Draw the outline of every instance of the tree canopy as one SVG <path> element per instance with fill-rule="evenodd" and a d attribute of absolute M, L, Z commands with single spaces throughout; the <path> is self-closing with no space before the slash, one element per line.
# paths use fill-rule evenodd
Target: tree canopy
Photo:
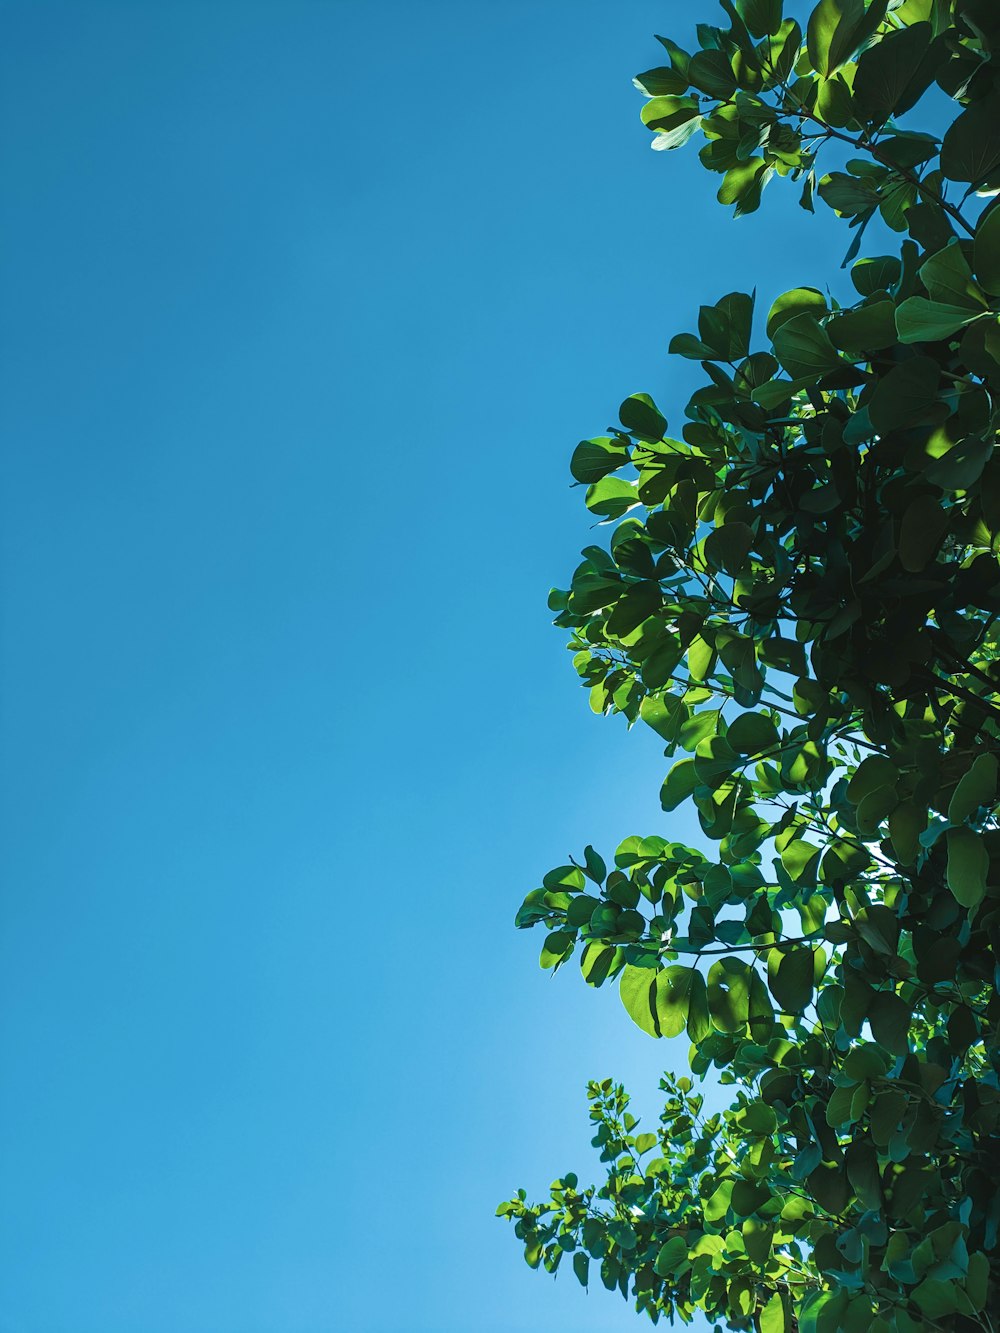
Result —
<path fill-rule="evenodd" d="M 570 1266 L 583 1285 L 597 1277 L 656 1321 L 703 1311 L 727 1328 L 765 1333 L 912 1333 L 1000 1329 L 1000 1003 L 996 955 L 1000 925 L 1000 456 L 995 453 L 1000 407 L 1000 4 L 985 0 L 820 0 L 804 24 L 783 16 L 781 0 L 721 0 L 726 26 L 699 25 L 694 53 L 661 36 L 666 62 L 636 77 L 654 148 L 677 150 L 692 140 L 736 217 L 757 210 L 775 179 L 795 182 L 803 209 L 831 208 L 852 234 L 845 261 L 858 299 L 842 306 L 818 284 L 779 294 L 756 329 L 754 295 L 735 291 L 699 309 L 696 332 L 678 332 L 668 347 L 705 371 L 675 435 L 650 395 L 633 393 L 620 405 L 620 427 L 578 445 L 569 467 L 610 540 L 587 546 L 567 588 L 550 595 L 593 709 L 651 727 L 665 743 L 664 828 L 622 840 L 609 864 L 592 846 L 547 874 L 519 908 L 517 926 L 545 928 L 540 964 L 555 971 L 576 958 L 588 986 L 616 986 L 629 1017 L 690 1067 L 665 1075 L 659 1125 L 642 1132 L 622 1088 L 609 1081 L 589 1085 L 590 1112 L 605 1177 L 597 1187 L 565 1174 L 539 1204 L 520 1191 L 503 1205 L 532 1267 Z M 712 1069 L 733 1094 L 729 1110 L 708 1116 L 695 1084 Z M 697 848 L 669 836 L 676 810 L 693 809 L 703 835 Z M 861 253 L 877 229 L 892 253 Z"/>

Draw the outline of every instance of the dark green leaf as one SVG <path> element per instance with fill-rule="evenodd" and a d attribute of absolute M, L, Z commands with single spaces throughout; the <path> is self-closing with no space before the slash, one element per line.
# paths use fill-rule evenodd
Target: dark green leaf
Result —
<path fill-rule="evenodd" d="M 780 324 L 773 336 L 774 352 L 783 367 L 791 377 L 808 376 L 818 377 L 831 371 L 841 364 L 840 356 L 827 334 L 812 314 L 803 312 Z"/>
<path fill-rule="evenodd" d="M 745 713 L 734 719 L 727 732 L 726 738 L 733 749 L 742 754 L 757 755 L 772 749 L 778 744 L 779 738 L 778 731 L 770 717 L 762 713 Z"/>
<path fill-rule="evenodd" d="M 692 969 L 688 1000 L 687 1032 L 691 1042 L 696 1044 L 705 1040 L 712 1031 L 712 1026 L 705 979 L 696 969 Z"/>
<path fill-rule="evenodd" d="M 938 394 L 940 371 L 937 362 L 925 356 L 916 356 L 896 366 L 880 379 L 868 406 L 871 421 L 879 433 L 910 427 L 933 419 L 937 416 Z"/>
<path fill-rule="evenodd" d="M 964 307 L 978 314 L 983 312 L 987 305 L 984 295 L 973 279 L 972 274 L 961 245 L 957 239 L 953 239 L 940 250 L 928 258 L 920 267 L 919 274 L 932 301 L 959 307 Z"/>
<path fill-rule="evenodd" d="M 687 77 L 692 85 L 712 97 L 722 101 L 726 100 L 736 91 L 737 85 L 732 64 L 723 51 L 715 49 L 709 49 L 695 53 L 688 66 Z"/>
<path fill-rule="evenodd" d="M 709 971 L 707 979 L 707 996 L 709 1009 L 714 1025 L 723 1032 L 739 1032 L 745 1027 L 749 1012 L 749 995 L 751 971 L 746 964 L 736 958 L 724 957 L 715 961 Z"/>
<path fill-rule="evenodd" d="M 909 1006 L 896 994 L 890 991 L 880 991 L 873 997 L 868 1017 L 872 1032 L 877 1042 L 894 1055 L 904 1055 L 909 1051 L 908 1036 L 911 1014 Z"/>
<path fill-rule="evenodd" d="M 917 495 L 907 508 L 902 520 L 898 548 L 900 562 L 905 570 L 912 573 L 920 573 L 935 554 L 948 526 L 948 516 L 937 499 L 929 494 Z"/>
<path fill-rule="evenodd" d="M 974 263 L 976 276 L 982 286 L 993 295 L 1000 295 L 1000 207 L 995 206 L 986 213 L 977 226 L 974 249 Z"/>
<path fill-rule="evenodd" d="M 688 81 L 679 71 L 672 67 L 657 67 L 637 75 L 633 80 L 635 86 L 653 98 L 681 96 L 687 91 Z"/>
<path fill-rule="evenodd" d="M 597 481 L 626 464 L 628 460 L 628 451 L 617 438 L 605 437 L 582 441 L 577 447 L 573 454 L 570 465 L 571 473 L 576 480 L 584 484 L 589 484 Z"/>
<path fill-rule="evenodd" d="M 574 933 L 565 931 L 554 931 L 547 936 L 540 955 L 540 966 L 544 969 L 552 968 L 564 958 L 572 947 L 574 940 Z"/>
<path fill-rule="evenodd" d="M 982 753 L 976 757 L 968 771 L 963 774 L 955 790 L 948 808 L 948 819 L 954 825 L 962 824 L 981 808 L 992 808 L 995 803 L 997 794 L 998 765 L 996 757 L 990 753 Z"/>
<path fill-rule="evenodd" d="M 655 985 L 655 1011 L 660 1035 L 667 1037 L 677 1036 L 685 1029 L 688 1019 L 689 1002 L 692 986 L 692 978 L 697 975 L 692 967 L 672 965 L 657 973 Z"/>
<path fill-rule="evenodd" d="M 693 759 L 684 759 L 677 762 L 670 770 L 661 788 L 660 797 L 661 807 L 669 813 L 690 796 L 699 782 Z"/>
<path fill-rule="evenodd" d="M 851 279 L 856 289 L 862 297 L 867 297 L 881 291 L 887 291 L 899 281 L 901 269 L 899 258 L 892 256 L 861 259 L 851 268 Z"/>
<path fill-rule="evenodd" d="M 678 1266 L 687 1260 L 688 1254 L 687 1242 L 681 1236 L 673 1236 L 660 1249 L 654 1263 L 654 1270 L 659 1276 L 668 1278 L 673 1276 Z"/>
<path fill-rule="evenodd" d="M 758 39 L 777 34 L 782 24 L 782 0 L 736 0 L 736 9 L 752 36 Z"/>
<path fill-rule="evenodd" d="M 812 1003 L 814 980 L 814 951 L 805 947 L 794 947 L 789 949 L 772 949 L 768 959 L 768 984 L 773 996 L 783 1010 L 793 1013 L 801 1013 Z"/>
<path fill-rule="evenodd" d="M 736 216 L 746 215 L 755 211 L 759 207 L 766 174 L 768 169 L 763 159 L 755 157 L 728 170 L 717 193 L 718 201 L 724 204 L 735 204 Z"/>
<path fill-rule="evenodd" d="M 947 835 L 947 878 L 948 886 L 956 900 L 963 906 L 970 908 L 976 907 L 985 895 L 990 859 L 982 837 L 967 827 L 949 829 Z"/>
<path fill-rule="evenodd" d="M 896 309 L 896 325 L 900 342 L 907 344 L 938 341 L 951 338 L 979 316 L 966 306 L 954 306 L 932 301 L 920 296 L 913 296 L 902 302 Z"/>
<path fill-rule="evenodd" d="M 1000 103 L 996 94 L 973 103 L 952 123 L 944 137 L 941 154 L 941 170 L 948 179 L 976 184 L 986 180 L 1000 165 Z"/>
<path fill-rule="evenodd" d="M 834 317 L 825 326 L 829 337 L 834 346 L 848 353 L 870 352 L 890 347 L 896 340 L 895 310 L 892 300 L 885 298 Z"/>
<path fill-rule="evenodd" d="M 623 401 L 618 412 L 623 426 L 633 435 L 642 440 L 653 442 L 659 442 L 666 433 L 667 421 L 657 409 L 651 397 L 644 393 L 631 395 Z"/>
<path fill-rule="evenodd" d="M 887 34 L 860 57 L 854 81 L 854 101 L 863 118 L 871 124 L 881 125 L 893 114 L 910 81 L 916 73 L 930 42 L 932 34 L 931 24 L 924 22 Z"/>

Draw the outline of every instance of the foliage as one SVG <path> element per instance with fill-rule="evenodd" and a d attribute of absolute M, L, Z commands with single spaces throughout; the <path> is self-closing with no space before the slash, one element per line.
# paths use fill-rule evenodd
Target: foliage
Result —
<path fill-rule="evenodd" d="M 803 207 L 829 206 L 855 233 L 847 258 L 858 300 L 846 309 L 812 286 L 781 294 L 767 312 L 764 349 L 753 350 L 754 296 L 736 292 L 700 309 L 696 332 L 675 336 L 670 352 L 701 362 L 707 381 L 690 399 L 678 439 L 647 394 L 625 399 L 618 429 L 579 445 L 570 465 L 592 515 L 613 528 L 607 546 L 588 545 L 568 589 L 551 595 L 594 710 L 647 723 L 667 745 L 663 810 L 694 809 L 707 851 L 659 835 L 624 839 L 610 869 L 594 849 L 547 874 L 518 911 L 517 925 L 546 927 L 541 966 L 557 970 L 575 955 L 589 986 L 617 982 L 626 1011 L 651 1037 L 685 1037 L 695 1077 L 714 1067 L 735 1096 L 729 1111 L 705 1118 L 689 1078 L 665 1077 L 666 1103 L 656 1132 L 640 1133 L 623 1090 L 606 1081 L 588 1090 L 606 1183 L 580 1191 L 574 1175 L 555 1181 L 548 1202 L 530 1206 L 523 1190 L 498 1210 L 513 1220 L 529 1264 L 554 1270 L 566 1254 L 584 1285 L 591 1267 L 654 1319 L 702 1310 L 734 1329 L 812 1333 L 996 1329 L 1000 1323 L 1000 1074 L 997 945 L 1000 928 L 1000 455 L 994 453 L 1000 408 L 1000 148 L 1000 5 L 978 0 L 820 0 L 803 29 L 773 0 L 722 0 L 728 27 L 700 25 L 694 54 L 661 37 L 670 62 L 637 77 L 654 148 L 676 149 L 700 132 L 702 164 L 720 175 L 719 200 L 749 214 L 775 175 L 799 182 Z M 942 136 L 909 127 L 912 111 L 936 88 L 952 98 L 953 117 Z M 899 238 L 897 253 L 858 259 L 863 233 L 876 214 Z"/>

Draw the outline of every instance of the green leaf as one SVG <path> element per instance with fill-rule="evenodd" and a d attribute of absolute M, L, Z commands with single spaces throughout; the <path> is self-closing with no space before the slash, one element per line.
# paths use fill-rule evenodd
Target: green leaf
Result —
<path fill-rule="evenodd" d="M 955 238 L 943 248 L 928 258 L 920 267 L 919 274 L 932 301 L 957 307 L 964 307 L 978 314 L 982 313 L 988 304 L 982 292 L 974 281 L 960 242 Z"/>
<path fill-rule="evenodd" d="M 715 961 L 709 971 L 707 979 L 707 996 L 709 1009 L 714 1025 L 722 1032 L 738 1032 L 744 1030 L 749 1014 L 749 995 L 751 972 L 746 963 L 732 957 L 723 957 Z"/>
<path fill-rule="evenodd" d="M 607 619 L 605 626 L 606 633 L 611 637 L 624 638 L 630 635 L 645 621 L 661 609 L 663 598 L 656 580 L 645 580 L 628 587 Z"/>
<path fill-rule="evenodd" d="M 674 764 L 670 770 L 661 788 L 660 797 L 661 806 L 665 812 L 670 812 L 688 798 L 699 784 L 699 779 L 693 759 L 683 759 Z"/>
<path fill-rule="evenodd" d="M 1000 207 L 994 205 L 979 222 L 976 231 L 974 246 L 974 266 L 976 276 L 982 286 L 993 295 L 1000 295 Z"/>
<path fill-rule="evenodd" d="M 804 839 L 795 839 L 781 849 L 781 861 L 790 878 L 804 886 L 815 883 L 820 853 L 820 849 Z"/>
<path fill-rule="evenodd" d="M 947 833 L 947 882 L 953 896 L 963 907 L 975 908 L 985 895 L 990 863 L 989 855 L 982 837 L 967 827 L 949 829 Z"/>
<path fill-rule="evenodd" d="M 627 963 L 621 974 L 619 986 L 622 1003 L 633 1022 L 651 1037 L 659 1037 L 656 1013 L 656 973 L 654 969 L 636 967 Z"/>
<path fill-rule="evenodd" d="M 784 1011 L 798 1014 L 804 1012 L 812 1001 L 814 984 L 814 951 L 809 948 L 797 946 L 789 949 L 772 949 L 768 956 L 768 985 L 773 996 Z"/>
<path fill-rule="evenodd" d="M 692 967 L 672 965 L 657 973 L 655 983 L 655 1012 L 660 1036 L 671 1037 L 679 1035 L 686 1028 L 693 975 L 697 975 Z"/>
<path fill-rule="evenodd" d="M 776 330 L 772 340 L 775 354 L 784 369 L 793 377 L 822 376 L 842 364 L 840 355 L 827 334 L 812 314 L 804 313 L 794 316 L 781 324 Z"/>
<path fill-rule="evenodd" d="M 717 1188 L 705 1203 L 704 1210 L 705 1219 L 710 1222 L 716 1223 L 724 1219 L 729 1209 L 735 1182 L 731 1179 L 725 1179 Z"/>
<path fill-rule="evenodd" d="M 992 440 L 970 436 L 957 444 L 927 467 L 924 475 L 927 480 L 947 491 L 967 490 L 980 477 L 993 452 Z"/>
<path fill-rule="evenodd" d="M 774 79 L 779 82 L 787 82 L 799 57 L 803 39 L 802 29 L 794 19 L 784 19 L 777 30 L 775 41 L 768 43 L 769 59 Z"/>
<path fill-rule="evenodd" d="M 928 48 L 932 35 L 931 25 L 927 22 L 914 24 L 908 28 L 888 33 L 875 45 L 869 48 L 859 59 L 853 87 L 854 104 L 868 124 L 881 125 L 894 113 Z"/>
<path fill-rule="evenodd" d="M 601 900 L 584 893 L 573 898 L 566 910 L 566 920 L 571 927 L 578 928 L 589 925 L 594 912 L 601 904 Z"/>
<path fill-rule="evenodd" d="M 939 303 L 917 295 L 903 301 L 896 309 L 896 326 L 900 341 L 905 344 L 924 342 L 934 342 L 950 338 L 977 318 L 981 312 L 972 311 L 968 307 Z"/>
<path fill-rule="evenodd" d="M 629 1221 L 616 1219 L 608 1222 L 607 1227 L 607 1233 L 610 1238 L 625 1251 L 635 1250 L 637 1243 L 637 1234 L 633 1225 Z"/>
<path fill-rule="evenodd" d="M 901 802 L 889 815 L 889 833 L 896 856 L 903 865 L 910 866 L 915 863 L 921 851 L 919 836 L 926 828 L 926 815 L 914 801 Z"/>
<path fill-rule="evenodd" d="M 733 749 L 742 754 L 756 755 L 772 749 L 778 745 L 780 739 L 778 731 L 769 715 L 761 713 L 744 713 L 733 720 L 726 734 L 726 738 Z"/>
<path fill-rule="evenodd" d="M 694 116 L 676 124 L 672 129 L 657 131 L 650 146 L 655 150 L 671 150 L 683 146 L 697 132 L 701 125 L 701 116 Z"/>
<path fill-rule="evenodd" d="M 771 306 L 766 323 L 766 333 L 771 339 L 779 327 L 793 317 L 803 313 L 809 313 L 817 316 L 824 315 L 829 311 L 824 294 L 815 288 L 803 287 L 790 290 L 777 298 Z"/>
<path fill-rule="evenodd" d="M 782 0 L 736 0 L 736 9 L 752 36 L 759 39 L 777 34 L 782 24 Z"/>
<path fill-rule="evenodd" d="M 564 890 L 574 893 L 582 891 L 585 886 L 585 879 L 582 871 L 575 865 L 564 865 L 551 870 L 544 875 L 542 882 L 544 888 L 551 891 Z"/>
<path fill-rule="evenodd" d="M 618 412 L 623 426 L 633 435 L 643 440 L 655 443 L 663 439 L 667 429 L 667 421 L 657 409 L 651 397 L 644 393 L 631 395 L 623 401 Z"/>
<path fill-rule="evenodd" d="M 586 497 L 586 506 L 594 513 L 608 519 L 618 519 L 640 502 L 635 487 L 625 480 L 615 477 L 607 476 L 589 486 Z"/>
<path fill-rule="evenodd" d="M 675 68 L 662 66 L 641 73 L 633 78 L 633 84 L 640 90 L 652 98 L 683 96 L 688 88 L 688 80 Z"/>
<path fill-rule="evenodd" d="M 540 966 L 544 969 L 552 968 L 564 958 L 572 948 L 574 941 L 574 933 L 565 931 L 553 931 L 547 937 L 542 948 L 540 958 Z"/>
<path fill-rule="evenodd" d="M 615 947 L 596 941 L 592 941 L 586 945 L 580 961 L 581 971 L 587 984 L 596 988 L 601 986 L 615 968 L 621 951 Z"/>
<path fill-rule="evenodd" d="M 673 1276 L 679 1266 L 687 1260 L 688 1254 L 687 1242 L 680 1236 L 672 1236 L 660 1249 L 654 1263 L 654 1270 L 658 1276 L 669 1278 Z"/>
<path fill-rule="evenodd" d="M 1000 99 L 994 94 L 974 102 L 951 124 L 944 137 L 941 153 L 941 170 L 948 179 L 977 185 L 986 180 L 1000 165 Z"/>
<path fill-rule="evenodd" d="M 907 572 L 916 573 L 922 571 L 936 552 L 948 527 L 948 515 L 935 497 L 925 494 L 916 496 L 910 503 L 902 519 L 898 547 L 898 552 L 901 565 Z"/>
<path fill-rule="evenodd" d="M 880 378 L 868 406 L 871 422 L 880 434 L 892 430 L 908 428 L 934 419 L 937 414 L 940 371 L 937 362 L 926 356 L 916 356 L 894 367 Z"/>
<path fill-rule="evenodd" d="M 696 635 L 689 646 L 687 659 L 689 671 L 693 681 L 703 681 L 708 678 L 712 671 L 716 655 L 714 647 L 700 635 Z"/>
<path fill-rule="evenodd" d="M 658 96 L 645 103 L 640 112 L 641 120 L 649 129 L 660 132 L 668 132 L 676 130 L 695 120 L 699 115 L 697 104 L 692 97 L 678 96 Z"/>
<path fill-rule="evenodd" d="M 688 66 L 687 77 L 694 87 L 721 101 L 725 101 L 736 92 L 737 85 L 732 64 L 723 51 L 716 49 L 706 49 L 694 54 Z"/>
<path fill-rule="evenodd" d="M 683 655 L 683 648 L 679 641 L 671 637 L 667 637 L 641 662 L 641 672 L 643 683 L 648 689 L 658 689 L 671 683 L 676 669 Z M 670 709 L 679 709 L 685 719 L 688 711 L 679 701 L 670 696 L 663 696 L 662 703 Z M 649 722 L 668 741 L 675 739 L 675 733 L 664 731 L 661 725 Z M 662 701 L 657 696 L 657 703 Z"/>
<path fill-rule="evenodd" d="M 742 1130 L 750 1134 L 768 1137 L 776 1132 L 778 1123 L 776 1112 L 766 1103 L 762 1101 L 754 1101 L 739 1115 L 739 1122 Z"/>
<path fill-rule="evenodd" d="M 853 284 L 862 297 L 868 297 L 882 291 L 887 291 L 899 281 L 901 269 L 899 258 L 893 256 L 883 256 L 858 260 L 852 267 L 850 276 Z"/>
<path fill-rule="evenodd" d="M 570 470 L 575 480 L 585 484 L 597 482 L 610 473 L 625 465 L 628 461 L 628 451 L 617 438 L 603 437 L 580 442 L 573 454 L 570 464 Z"/>
<path fill-rule="evenodd" d="M 731 292 L 711 306 L 701 306 L 699 313 L 699 334 L 702 340 L 711 347 L 718 358 L 725 360 L 740 360 L 749 355 L 751 329 L 754 306 L 754 296 L 741 292 Z"/>
<path fill-rule="evenodd" d="M 590 844 L 585 848 L 584 857 L 585 864 L 584 872 L 591 880 L 599 885 L 603 883 L 607 875 L 607 867 L 604 860 Z"/>
<path fill-rule="evenodd" d="M 780 1293 L 775 1291 L 761 1309 L 759 1316 L 759 1325 L 760 1333 L 785 1333 L 788 1328 L 785 1307 Z"/>
<path fill-rule="evenodd" d="M 754 534 L 747 524 L 736 522 L 729 522 L 709 533 L 705 539 L 704 552 L 706 560 L 713 569 L 735 575 L 741 575 L 746 568 L 749 553 L 754 543 Z"/>
<path fill-rule="evenodd" d="M 587 1287 L 589 1280 L 589 1265 L 590 1261 L 589 1257 L 585 1251 L 580 1250 L 573 1254 L 572 1264 L 574 1273 L 582 1286 Z"/>
<path fill-rule="evenodd" d="M 767 987 L 756 969 L 751 969 L 748 999 L 748 1021 L 751 1038 L 758 1042 L 766 1041 L 770 1037 L 774 1021 L 774 1013 Z"/>
<path fill-rule="evenodd" d="M 835 74 L 829 78 L 818 81 L 815 109 L 820 119 L 828 125 L 842 127 L 850 123 L 854 116 L 851 89 L 841 74 Z"/>
<path fill-rule="evenodd" d="M 687 1033 L 692 1043 L 697 1044 L 705 1040 L 713 1030 L 708 1002 L 706 982 L 699 971 L 692 969 L 688 1001 Z"/>
<path fill-rule="evenodd" d="M 844 1072 L 856 1083 L 879 1077 L 885 1073 L 890 1062 L 878 1047 L 870 1044 L 862 1044 L 854 1047 L 846 1056 L 844 1062 Z"/>
<path fill-rule="evenodd" d="M 982 807 L 992 808 L 996 801 L 998 773 L 997 759 L 990 753 L 982 753 L 976 757 L 971 766 L 959 781 L 948 808 L 948 819 L 954 825 L 962 824 Z"/>
<path fill-rule="evenodd" d="M 675 695 L 665 694 L 663 695 L 645 695 L 640 704 L 640 718 L 662 738 L 671 744 L 676 743 L 682 725 L 688 718 L 688 709 Z"/>
<path fill-rule="evenodd" d="M 856 217 L 871 213 L 879 203 L 878 185 L 869 177 L 858 178 L 841 172 L 832 172 L 821 178 L 817 187 L 817 191 L 826 204 L 841 216 Z"/>
<path fill-rule="evenodd" d="M 909 1053 L 908 1034 L 912 1015 L 909 1006 L 897 995 L 890 991 L 880 991 L 873 997 L 868 1017 L 872 1032 L 876 1041 L 892 1054 L 903 1055 Z"/>
<path fill-rule="evenodd" d="M 761 640 L 758 645 L 758 652 L 760 660 L 769 666 L 773 666 L 794 675 L 800 676 L 806 674 L 806 664 L 805 651 L 801 642 L 775 635 L 769 638 Z"/>
<path fill-rule="evenodd" d="M 717 356 L 712 348 L 690 334 L 683 333 L 672 336 L 668 346 L 668 353 L 672 355 L 679 355 L 691 360 L 711 360 Z"/>
<path fill-rule="evenodd" d="M 736 205 L 735 214 L 741 216 L 754 212 L 759 206 L 767 169 L 763 158 L 752 158 L 727 170 L 716 196 L 720 203 Z"/>
<path fill-rule="evenodd" d="M 959 1310 L 958 1289 L 954 1282 L 928 1277 L 912 1291 L 911 1299 L 914 1305 L 927 1320 L 938 1320 Z"/>
<path fill-rule="evenodd" d="M 891 299 L 885 298 L 857 308 L 832 318 L 825 326 L 831 341 L 836 347 L 846 352 L 868 352 L 889 347 L 896 341 L 895 308 Z"/>
<path fill-rule="evenodd" d="M 855 29 L 864 14 L 864 0 L 821 0 L 812 11 L 807 28 L 807 50 L 813 68 L 819 75 L 830 76 L 853 52 L 852 38 Z"/>

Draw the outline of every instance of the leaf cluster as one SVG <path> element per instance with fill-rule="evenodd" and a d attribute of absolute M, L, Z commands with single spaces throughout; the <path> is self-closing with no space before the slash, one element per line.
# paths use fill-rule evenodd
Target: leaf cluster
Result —
<path fill-rule="evenodd" d="M 660 834 L 625 838 L 609 866 L 593 848 L 548 873 L 519 908 L 517 926 L 545 928 L 540 964 L 556 972 L 574 957 L 590 987 L 616 983 L 627 1014 L 651 1037 L 686 1038 L 690 1073 L 716 1072 L 737 1098 L 727 1112 L 706 1119 L 689 1077 L 665 1076 L 666 1103 L 656 1132 L 638 1135 L 624 1091 L 608 1080 L 589 1091 L 606 1183 L 580 1192 L 575 1175 L 556 1181 L 544 1206 L 518 1194 L 499 1210 L 513 1220 L 528 1262 L 554 1271 L 566 1253 L 583 1284 L 591 1266 L 654 1320 L 703 1310 L 733 1329 L 918 1333 L 921 1329 L 995 1330 L 1000 1322 L 1000 1068 L 997 946 L 1000 941 L 1000 405 L 1000 59 L 1000 8 L 985 0 L 820 0 L 803 28 L 773 0 L 722 0 L 728 27 L 700 26 L 694 54 L 661 37 L 670 62 L 637 77 L 654 146 L 673 150 L 700 134 L 702 164 L 722 176 L 718 199 L 747 214 L 774 176 L 799 180 L 806 209 L 818 198 L 855 231 L 847 259 L 857 300 L 845 307 L 812 286 L 778 295 L 756 332 L 754 295 L 735 291 L 700 309 L 696 331 L 675 335 L 669 351 L 700 363 L 704 374 L 675 437 L 651 396 L 631 394 L 606 434 L 580 443 L 570 468 L 608 542 L 587 546 L 568 586 L 549 597 L 594 710 L 651 727 L 666 747 L 662 810 L 692 809 L 703 836 L 699 848 Z M 932 87 L 954 99 L 955 116 L 942 137 L 901 125 Z M 876 217 L 899 237 L 897 253 L 859 257 L 864 230 Z M 821 175 L 822 151 L 856 154 Z"/>

